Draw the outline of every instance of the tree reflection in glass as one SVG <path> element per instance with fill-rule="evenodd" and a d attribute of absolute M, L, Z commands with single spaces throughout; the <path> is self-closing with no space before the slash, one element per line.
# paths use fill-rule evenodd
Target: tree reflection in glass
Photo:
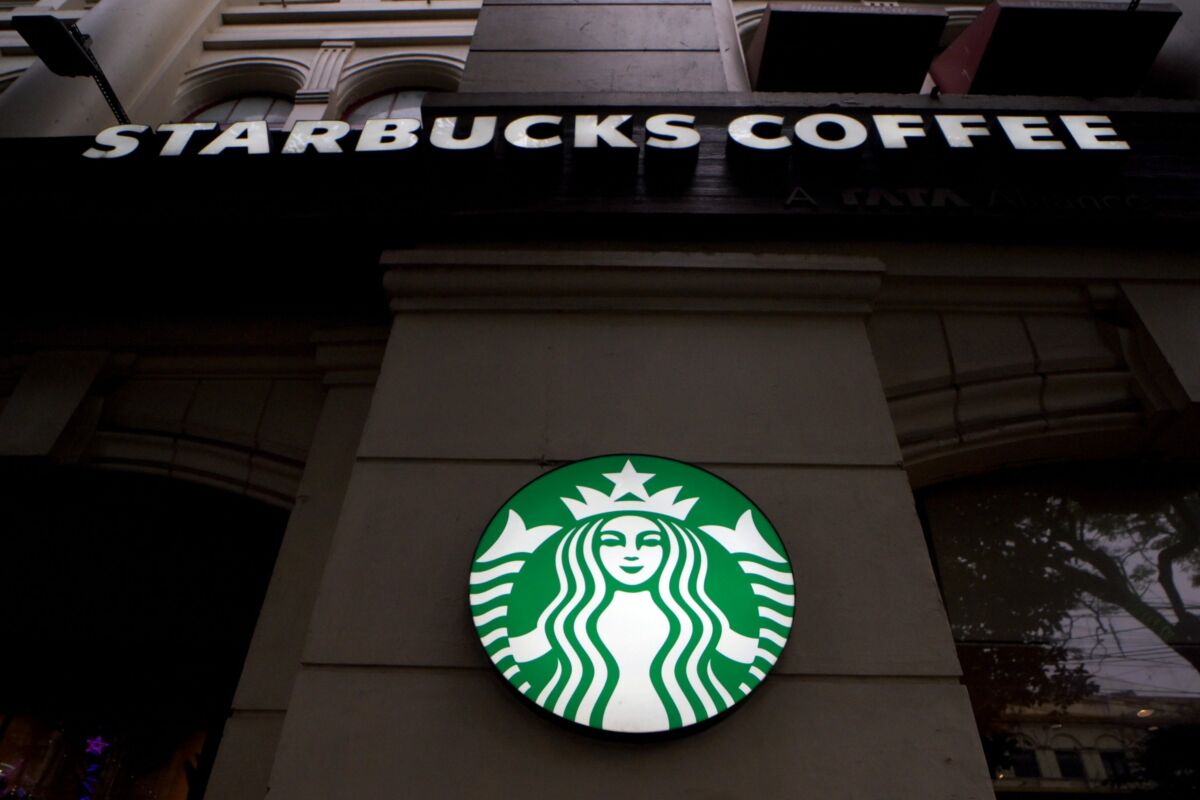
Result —
<path fill-rule="evenodd" d="M 1200 474 L 1192 467 L 1152 468 L 1126 463 L 1032 469 L 1004 473 L 937 486 L 920 494 L 933 554 L 968 688 L 998 789 L 1016 785 L 1017 736 L 1036 739 L 1042 781 L 1079 782 L 1081 791 L 1101 783 L 1145 791 L 1149 781 L 1176 797 L 1173 785 L 1187 785 L 1187 769 L 1163 766 L 1176 761 L 1147 750 L 1160 741 L 1177 750 L 1190 725 L 1200 721 Z M 1084 774 L 1060 769 L 1062 747 L 1080 748 Z M 1128 752 L 1130 770 L 1120 773 L 1114 746 Z M 1192 753 L 1200 753 L 1200 744 L 1192 733 Z"/>

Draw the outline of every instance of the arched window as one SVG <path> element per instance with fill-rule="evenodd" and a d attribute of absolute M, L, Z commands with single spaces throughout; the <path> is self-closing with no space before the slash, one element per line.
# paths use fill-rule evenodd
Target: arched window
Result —
<path fill-rule="evenodd" d="M 189 115 L 188 121 L 205 122 L 214 122 L 221 126 L 244 121 L 264 120 L 272 127 L 280 127 L 287 121 L 294 103 L 291 99 L 274 95 L 245 95 L 226 99 L 203 108 Z"/>
<path fill-rule="evenodd" d="M 1013 775 L 1018 778 L 1037 778 L 1041 776 L 1040 766 L 1037 760 L 1035 749 L 1027 739 L 1019 740 L 1017 747 L 1013 749 L 1011 762 Z"/>
<path fill-rule="evenodd" d="M 1013 780 L 1036 779 L 1041 777 L 1041 769 L 1037 758 L 1035 745 L 1027 736 L 1006 737 L 996 752 L 988 752 L 989 761 L 993 762 L 992 771 L 993 777 L 998 781 L 1008 780 L 1010 786 Z"/>
<path fill-rule="evenodd" d="M 0 488 L 0 527 L 5 569 L 0 584 L 0 606 L 4 611 L 0 692 L 0 796 L 39 798 L 201 798 L 286 524 L 287 512 L 243 496 L 160 476 L 65 468 L 6 480 Z"/>
<path fill-rule="evenodd" d="M 429 89 L 418 88 L 416 89 L 397 89 L 372 96 L 350 106 L 345 115 L 345 120 L 355 127 L 361 127 L 367 120 L 391 118 L 421 118 L 421 105 Z"/>
<path fill-rule="evenodd" d="M 1048 734 L 1061 778 L 1079 780 L 1098 777 L 1101 766 L 1082 755 L 1079 744 L 1112 730 L 1134 746 L 1127 772 L 1152 783 L 1173 780 L 1176 753 L 1200 751 L 1200 469 L 1197 465 L 1108 462 L 1015 470 L 930 487 L 918 496 L 940 585 L 980 731 L 989 759 L 1020 731 L 1039 730 Z M 1112 772 L 1123 771 L 1113 756 Z"/>
<path fill-rule="evenodd" d="M 1099 754 L 1104 771 L 1106 780 L 1111 783 L 1119 785 L 1131 781 L 1132 775 L 1128 755 L 1120 743 L 1113 739 L 1109 741 L 1103 741 L 1098 743 Z"/>
<path fill-rule="evenodd" d="M 1086 779 L 1087 775 L 1082 755 L 1080 743 L 1072 737 L 1060 735 L 1054 737 L 1050 742 L 1057 764 L 1061 779 L 1076 780 Z"/>

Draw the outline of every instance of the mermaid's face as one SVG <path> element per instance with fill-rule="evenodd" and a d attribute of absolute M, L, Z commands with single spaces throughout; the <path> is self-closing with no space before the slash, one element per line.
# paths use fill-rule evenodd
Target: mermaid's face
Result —
<path fill-rule="evenodd" d="M 635 587 L 645 583 L 656 575 L 663 560 L 664 547 L 663 534 L 656 524 L 647 518 L 635 516 L 622 516 L 609 521 L 603 525 L 598 536 L 600 561 L 609 575 L 625 586 Z"/>

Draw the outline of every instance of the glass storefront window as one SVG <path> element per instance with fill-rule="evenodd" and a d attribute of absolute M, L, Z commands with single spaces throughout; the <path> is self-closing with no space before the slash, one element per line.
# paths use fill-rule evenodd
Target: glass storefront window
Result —
<path fill-rule="evenodd" d="M 1200 470 L 1196 466 L 1104 463 L 1016 470 L 923 489 L 918 498 L 963 671 L 997 791 L 1113 792 L 1166 797 L 1200 797 L 1200 550 Z"/>
<path fill-rule="evenodd" d="M 3 549 L 0 590 L 0 797 L 39 800 L 194 800 L 201 799 L 286 523 L 287 512 L 231 493 L 156 476 L 62 468 L 6 477 L 0 484 L 0 545 Z"/>

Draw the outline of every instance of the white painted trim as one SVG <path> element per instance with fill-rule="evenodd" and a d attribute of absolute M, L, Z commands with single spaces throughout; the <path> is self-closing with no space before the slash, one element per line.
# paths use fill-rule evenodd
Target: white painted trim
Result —
<path fill-rule="evenodd" d="M 181 120 L 200 109 L 234 95 L 256 93 L 267 93 L 293 97 L 308 79 L 311 65 L 300 59 L 245 54 L 236 56 L 188 71 L 181 82 L 172 106 L 171 119 Z"/>
<path fill-rule="evenodd" d="M 465 59 L 434 52 L 407 53 L 403 52 L 392 52 L 363 60 L 344 67 L 338 84 L 332 94 L 329 104 L 330 116 L 340 119 L 352 105 L 371 96 L 390 90 L 425 87 L 455 92 L 460 84 L 465 66 Z"/>

